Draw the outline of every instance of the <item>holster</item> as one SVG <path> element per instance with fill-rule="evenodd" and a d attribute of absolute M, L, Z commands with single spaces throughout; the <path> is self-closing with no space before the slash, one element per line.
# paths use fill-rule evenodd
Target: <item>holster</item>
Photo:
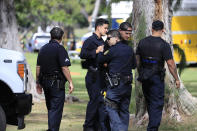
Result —
<path fill-rule="evenodd" d="M 57 86 L 57 88 L 60 89 L 65 89 L 65 86 L 66 80 L 63 74 L 61 74 L 63 73 L 59 71 L 55 71 L 54 74 L 56 77 L 55 82 L 56 80 Z"/>
<path fill-rule="evenodd" d="M 165 77 L 165 70 L 167 69 L 163 68 L 162 69 L 160 68 L 161 69 L 156 68 L 152 67 L 154 68 L 142 68 L 139 73 L 138 81 L 143 82 L 141 81 L 147 80 L 153 76 L 155 74 L 159 74 L 161 81 L 163 81 Z"/>
<path fill-rule="evenodd" d="M 116 74 L 114 75 L 110 75 L 112 76 L 106 75 L 107 76 L 106 79 L 109 83 L 110 86 L 108 87 L 112 89 L 113 88 L 117 87 L 119 85 L 120 81 L 120 76 Z"/>
<path fill-rule="evenodd" d="M 124 84 L 131 84 L 133 79 L 132 76 L 133 75 L 129 75 L 125 76 L 121 76 L 120 79 Z"/>
<path fill-rule="evenodd" d="M 152 68 L 142 68 L 139 73 L 138 81 L 143 82 L 141 81 L 147 80 L 152 77 L 155 73 L 155 70 Z"/>

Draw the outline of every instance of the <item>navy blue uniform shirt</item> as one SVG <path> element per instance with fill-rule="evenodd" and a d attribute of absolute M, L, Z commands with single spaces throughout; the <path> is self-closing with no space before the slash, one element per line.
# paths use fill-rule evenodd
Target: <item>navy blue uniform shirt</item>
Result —
<path fill-rule="evenodd" d="M 102 38 L 98 38 L 98 37 L 94 32 L 92 36 L 91 36 L 86 40 L 85 41 L 83 45 L 81 50 L 80 57 L 82 59 L 86 59 L 88 62 L 90 66 L 96 67 L 98 66 L 96 62 L 96 56 L 97 58 L 96 50 L 98 46 L 104 45 L 104 42 Z"/>
<path fill-rule="evenodd" d="M 70 60 L 68 56 L 68 54 L 64 47 L 58 43 L 58 42 L 54 40 L 50 40 L 48 44 L 45 45 L 40 49 L 37 60 L 37 65 L 40 66 L 40 71 L 44 74 L 53 74 L 55 70 L 56 71 L 61 71 L 61 67 L 65 66 L 69 66 L 71 65 Z"/>
<path fill-rule="evenodd" d="M 169 44 L 160 37 L 149 36 L 145 38 L 140 41 L 137 48 L 136 55 L 140 55 L 141 58 L 148 57 L 155 57 L 159 59 L 161 62 L 162 60 L 162 65 L 165 63 L 163 62 L 173 58 L 171 49 Z"/>
<path fill-rule="evenodd" d="M 115 45 L 111 46 L 109 50 L 104 52 L 105 53 L 99 53 L 98 57 L 98 61 L 99 63 L 103 63 L 107 62 L 108 64 L 109 73 L 112 74 L 121 73 L 123 75 L 131 75 L 132 71 L 132 69 L 134 69 L 136 65 L 135 57 L 133 49 L 129 46 L 128 45 L 121 42 L 119 42 Z"/>

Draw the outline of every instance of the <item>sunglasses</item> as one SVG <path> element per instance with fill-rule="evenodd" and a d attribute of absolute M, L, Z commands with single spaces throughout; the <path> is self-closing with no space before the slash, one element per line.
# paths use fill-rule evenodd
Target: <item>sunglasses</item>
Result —
<path fill-rule="evenodd" d="M 107 40 L 109 40 L 113 37 L 107 37 Z"/>

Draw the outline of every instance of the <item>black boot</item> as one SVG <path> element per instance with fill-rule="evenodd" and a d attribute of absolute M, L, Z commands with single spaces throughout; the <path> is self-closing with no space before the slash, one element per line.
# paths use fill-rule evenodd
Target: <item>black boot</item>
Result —
<path fill-rule="evenodd" d="M 24 117 L 25 116 L 19 116 L 17 117 L 18 123 L 18 130 L 23 129 L 25 128 Z"/>

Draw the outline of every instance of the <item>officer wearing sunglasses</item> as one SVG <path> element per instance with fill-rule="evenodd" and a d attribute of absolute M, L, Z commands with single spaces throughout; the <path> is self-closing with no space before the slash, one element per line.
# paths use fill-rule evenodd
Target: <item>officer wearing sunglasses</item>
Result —
<path fill-rule="evenodd" d="M 134 52 L 132 48 L 126 44 L 122 42 L 122 39 L 121 34 L 119 30 L 110 30 L 107 34 L 107 41 L 110 47 L 111 48 L 103 53 L 101 51 L 98 55 L 98 62 L 101 63 L 107 63 L 108 67 L 108 78 L 107 91 L 105 99 L 105 104 L 108 116 L 109 116 L 110 122 L 111 131 L 126 131 L 128 130 L 129 118 L 129 107 L 131 95 L 132 87 L 131 85 L 132 81 L 132 70 L 135 58 Z M 127 36 L 130 31 L 122 32 L 123 33 L 125 33 L 124 38 L 128 39 Z"/>

